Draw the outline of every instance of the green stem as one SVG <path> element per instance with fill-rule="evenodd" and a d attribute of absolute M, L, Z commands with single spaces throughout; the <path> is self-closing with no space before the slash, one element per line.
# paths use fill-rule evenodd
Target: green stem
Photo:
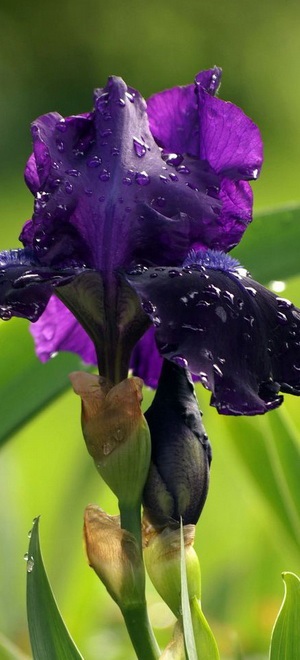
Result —
<path fill-rule="evenodd" d="M 120 518 L 121 528 L 126 530 L 132 534 L 135 538 L 137 542 L 140 549 L 142 555 L 142 543 L 141 520 L 141 508 L 140 503 L 133 507 L 126 507 L 119 501 Z"/>
<path fill-rule="evenodd" d="M 160 656 L 160 651 L 155 638 L 148 616 L 146 601 L 145 600 L 135 606 L 121 609 L 127 629 L 138 659 L 141 660 L 157 660 Z M 119 502 L 121 528 L 125 529 L 134 536 L 140 549 L 142 566 L 144 572 L 144 566 L 142 554 L 141 510 L 140 503 L 134 507 L 126 507 Z M 145 591 L 145 572 L 144 575 L 144 584 L 143 588 Z"/>
<path fill-rule="evenodd" d="M 138 659 L 141 660 L 157 660 L 160 656 L 160 651 L 153 633 L 148 617 L 146 603 L 144 602 L 134 607 L 122 610 L 123 615 L 129 635 Z"/>

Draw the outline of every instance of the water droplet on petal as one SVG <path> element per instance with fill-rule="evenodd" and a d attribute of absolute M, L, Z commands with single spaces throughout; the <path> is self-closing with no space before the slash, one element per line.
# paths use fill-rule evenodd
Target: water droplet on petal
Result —
<path fill-rule="evenodd" d="M 56 143 L 56 145 L 59 152 L 63 153 L 65 148 L 64 141 L 62 140 L 58 140 L 57 138 Z"/>
<path fill-rule="evenodd" d="M 168 271 L 168 273 L 169 277 L 173 278 L 179 276 L 183 274 L 178 270 L 172 269 Z"/>
<path fill-rule="evenodd" d="M 32 533 L 32 529 L 29 530 L 27 535 L 30 540 Z"/>
<path fill-rule="evenodd" d="M 27 561 L 27 573 L 31 573 L 33 571 L 34 565 L 34 560 L 33 556 L 30 556 Z"/>
<path fill-rule="evenodd" d="M 132 179 L 129 177 L 125 177 L 122 179 L 122 183 L 127 186 L 130 186 L 132 183 Z"/>
<path fill-rule="evenodd" d="M 103 168 L 99 175 L 99 179 L 104 182 L 108 181 L 110 178 L 110 173 L 107 169 Z"/>
<path fill-rule="evenodd" d="M 132 103 L 134 103 L 134 94 L 127 91 L 126 90 L 125 94 L 128 100 Z"/>
<path fill-rule="evenodd" d="M 116 101 L 117 105 L 118 105 L 123 108 L 126 106 L 126 103 L 124 99 L 120 98 Z"/>
<path fill-rule="evenodd" d="M 246 286 L 245 289 L 252 297 L 255 297 L 257 294 L 257 290 L 252 287 L 250 287 Z"/>
<path fill-rule="evenodd" d="M 28 561 L 28 552 L 26 552 L 23 557 L 26 562 Z"/>
<path fill-rule="evenodd" d="M 174 355 L 176 356 L 172 357 L 172 361 L 176 363 L 179 366 L 183 368 L 188 368 L 188 363 L 187 359 L 180 355 Z"/>
<path fill-rule="evenodd" d="M 277 319 L 281 325 L 282 325 L 286 324 L 288 320 L 286 315 L 284 313 L 280 312 L 279 311 L 276 315 Z"/>
<path fill-rule="evenodd" d="M 65 190 L 67 194 L 72 194 L 73 190 L 73 184 L 68 181 L 66 181 L 65 184 Z"/>
<path fill-rule="evenodd" d="M 188 174 L 190 173 L 190 169 L 184 165 L 179 165 L 176 169 L 176 171 L 182 174 Z"/>
<path fill-rule="evenodd" d="M 93 168 L 99 167 L 101 165 L 102 161 L 102 160 L 99 156 L 95 155 L 91 157 L 87 162 L 88 167 Z"/>
<path fill-rule="evenodd" d="M 140 171 L 142 172 L 137 172 L 135 176 L 136 183 L 141 186 L 145 186 L 149 184 L 150 182 L 150 178 L 146 171 Z"/>
<path fill-rule="evenodd" d="M 66 124 L 65 119 L 61 118 L 56 124 L 55 128 L 59 131 L 63 133 L 65 133 L 67 129 L 67 122 Z"/>
<path fill-rule="evenodd" d="M 156 312 L 156 308 L 149 300 L 147 301 L 142 302 L 142 306 L 144 310 L 147 314 L 153 314 Z"/>
<path fill-rule="evenodd" d="M 149 148 L 145 143 L 140 140 L 136 138 L 133 138 L 133 144 L 134 150 L 136 154 L 139 158 L 142 158 L 146 153 L 147 149 L 149 149 Z"/>
<path fill-rule="evenodd" d="M 223 377 L 223 373 L 220 368 L 219 368 L 217 364 L 213 364 L 213 370 L 215 374 L 221 378 Z"/>
<path fill-rule="evenodd" d="M 181 154 L 173 153 L 162 153 L 162 158 L 167 164 L 168 165 L 176 167 L 180 165 L 181 164 L 183 160 L 183 156 Z"/>
<path fill-rule="evenodd" d="M 101 131 L 100 132 L 100 136 L 103 137 L 107 137 L 111 135 L 112 135 L 113 132 L 112 129 L 108 128 L 106 129 L 105 129 Z"/>
<path fill-rule="evenodd" d="M 0 306 L 0 318 L 4 321 L 10 320 L 12 316 L 12 313 L 9 308 L 2 306 Z"/>
<path fill-rule="evenodd" d="M 78 177 L 82 174 L 81 173 L 79 170 L 75 169 L 70 169 L 66 170 L 66 173 L 71 176 L 74 177 Z"/>
<path fill-rule="evenodd" d="M 283 308 L 288 309 L 292 307 L 292 303 L 288 299 L 279 297 L 276 297 L 276 301 L 279 308 Z"/>

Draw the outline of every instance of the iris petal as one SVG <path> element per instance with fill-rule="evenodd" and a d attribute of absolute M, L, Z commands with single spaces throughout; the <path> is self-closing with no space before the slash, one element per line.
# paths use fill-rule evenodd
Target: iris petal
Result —
<path fill-rule="evenodd" d="M 181 268 L 149 269 L 127 275 L 127 279 L 140 297 L 143 309 L 155 323 L 157 345 L 161 355 L 198 374 L 203 385 L 212 391 L 211 403 L 223 414 L 260 414 L 278 406 L 282 401 L 279 391 L 300 394 L 300 311 L 289 302 L 281 299 L 248 276 L 243 275 L 236 267 L 225 271 L 199 265 L 187 266 Z"/>

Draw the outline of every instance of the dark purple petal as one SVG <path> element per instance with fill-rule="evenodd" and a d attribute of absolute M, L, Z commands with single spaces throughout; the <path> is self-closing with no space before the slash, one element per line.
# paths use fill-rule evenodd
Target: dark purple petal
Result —
<path fill-rule="evenodd" d="M 197 374 L 204 386 L 212 391 L 211 403 L 223 414 L 260 414 L 278 406 L 282 400 L 279 391 L 300 394 L 300 311 L 290 303 L 272 293 L 246 275 L 233 264 L 222 265 L 220 271 L 215 263 L 212 269 L 200 264 L 193 266 L 186 265 L 182 268 L 146 269 L 141 273 L 131 273 L 126 277 L 140 297 L 144 310 L 155 323 L 157 345 L 162 355 Z"/>
<path fill-rule="evenodd" d="M 79 355 L 85 363 L 96 365 L 97 363 L 95 348 L 93 343 L 85 331 L 67 307 L 54 295 L 52 295 L 45 310 L 36 323 L 32 324 L 29 328 L 34 339 L 36 353 L 40 360 L 44 363 L 59 351 L 68 351 L 73 352 Z"/>
<path fill-rule="evenodd" d="M 163 360 L 159 353 L 156 345 L 154 328 L 152 326 L 136 344 L 131 355 L 130 367 L 133 373 L 133 375 L 138 376 L 143 379 L 145 385 L 155 389 L 157 386 L 159 379 Z"/>
<path fill-rule="evenodd" d="M 26 250 L 14 250 L 0 253 L 0 318 L 7 320 L 14 316 L 26 318 L 32 321 L 36 321 L 45 309 L 51 294 L 54 287 L 70 282 L 81 270 L 77 268 L 53 269 L 38 263 L 30 252 Z"/>
<path fill-rule="evenodd" d="M 205 91 L 202 86 L 198 85 L 198 94 L 200 129 L 200 146 L 199 157 L 207 161 L 215 172 L 235 180 L 244 179 L 256 179 L 259 175 L 263 159 L 262 141 L 259 130 L 252 120 L 247 117 L 242 110 L 233 104 L 212 96 Z"/>
<path fill-rule="evenodd" d="M 190 373 L 165 359 L 157 391 L 150 407 L 145 414 L 151 435 L 151 463 L 148 477 L 143 494 L 143 503 L 148 517 L 154 526 L 159 527 L 167 525 L 176 527 L 180 525 L 181 516 L 184 524 L 196 524 L 198 520 L 207 496 L 211 455 L 210 445 L 202 421 Z"/>
<path fill-rule="evenodd" d="M 24 173 L 25 182 L 32 193 L 35 194 L 37 193 L 40 187 L 40 181 L 37 170 L 35 157 L 32 153 L 27 162 Z"/>

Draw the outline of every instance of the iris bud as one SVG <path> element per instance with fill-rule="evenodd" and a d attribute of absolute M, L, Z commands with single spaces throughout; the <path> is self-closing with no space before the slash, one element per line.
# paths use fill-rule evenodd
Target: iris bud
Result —
<path fill-rule="evenodd" d="M 117 497 L 123 508 L 131 508 L 141 503 L 142 492 L 147 476 L 150 460 L 151 445 L 149 429 L 140 407 L 142 399 L 142 389 L 143 381 L 137 377 L 124 380 L 111 388 L 106 380 L 91 374 L 80 372 L 74 372 L 70 376 L 74 391 L 82 397 L 82 428 L 88 451 L 93 458 L 97 468 L 102 477 Z"/>
<path fill-rule="evenodd" d="M 143 502 L 147 516 L 152 524 L 158 528 L 166 526 L 179 526 L 181 517 L 184 524 L 196 524 L 206 499 L 209 481 L 209 468 L 211 460 L 211 449 L 203 426 L 191 376 L 187 370 L 165 359 L 163 366 L 157 391 L 152 404 L 145 414 L 151 434 L 152 449 L 150 470 L 143 494 Z"/>
<path fill-rule="evenodd" d="M 105 586 L 110 595 L 121 608 L 134 607 L 144 600 L 144 571 L 140 551 L 133 535 L 120 527 L 119 516 L 110 516 L 95 505 L 90 505 L 85 509 L 84 522 L 84 537 L 87 555 L 89 563 Z"/>
<path fill-rule="evenodd" d="M 181 567 L 180 563 L 181 549 L 180 529 L 171 529 L 167 527 L 161 532 L 156 531 L 153 527 L 149 526 L 144 531 L 144 558 L 147 571 L 152 582 L 158 593 L 170 608 L 177 618 L 180 614 L 181 610 Z M 188 525 L 183 527 L 184 545 L 189 599 L 200 598 L 201 586 L 201 579 L 199 562 L 193 546 L 195 534 L 195 525 Z"/>

